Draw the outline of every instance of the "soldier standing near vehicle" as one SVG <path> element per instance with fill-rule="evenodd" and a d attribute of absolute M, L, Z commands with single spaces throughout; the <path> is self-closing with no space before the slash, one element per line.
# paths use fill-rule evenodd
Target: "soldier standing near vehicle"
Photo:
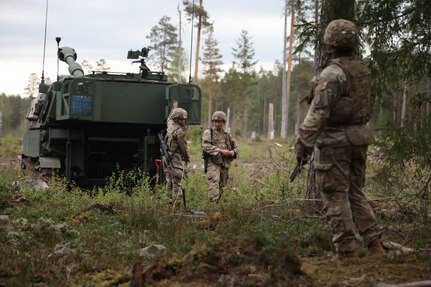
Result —
<path fill-rule="evenodd" d="M 202 141 L 202 149 L 204 157 L 206 178 L 209 183 L 208 194 L 210 201 L 218 203 L 221 197 L 222 189 L 227 183 L 231 163 L 239 154 L 239 150 L 230 134 L 223 129 L 226 122 L 226 114 L 221 111 L 215 111 L 212 116 L 212 124 L 213 126 L 203 132 Z"/>
<path fill-rule="evenodd" d="M 164 168 L 166 180 L 166 192 L 169 203 L 177 204 L 177 203 L 181 202 L 182 190 L 181 182 L 182 180 L 189 161 L 189 156 L 187 148 L 187 142 L 185 136 L 185 125 L 187 117 L 187 111 L 181 108 L 174 108 L 171 112 L 167 121 L 166 143 L 173 159 L 168 163 L 166 158 L 163 159 Z"/>
<path fill-rule="evenodd" d="M 314 167 L 316 174 L 316 187 L 322 196 L 325 214 L 332 228 L 333 236 L 332 241 L 336 250 L 335 259 L 354 257 L 355 237 L 355 230 L 357 230 L 368 248 L 369 256 L 379 257 L 385 254 L 380 240 L 381 230 L 377 222 L 373 211 L 362 190 L 365 180 L 367 149 L 374 139 L 373 134 L 367 124 L 371 117 L 374 98 L 371 92 L 371 80 L 370 71 L 362 61 L 354 55 L 354 50 L 358 43 L 358 32 L 355 24 L 347 20 L 339 19 L 329 22 L 324 35 L 324 43 L 332 57 L 329 63 L 317 78 L 314 84 L 314 95 L 307 115 L 300 128 L 299 135 L 295 148 L 298 162 L 306 162 L 310 154 L 314 151 Z"/>

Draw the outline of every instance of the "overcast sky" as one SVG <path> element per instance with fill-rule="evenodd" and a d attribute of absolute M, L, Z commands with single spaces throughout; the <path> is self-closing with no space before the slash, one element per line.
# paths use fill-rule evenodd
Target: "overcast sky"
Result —
<path fill-rule="evenodd" d="M 177 0 L 158 0 L 154 1 L 144 0 L 48 0 L 48 20 L 45 63 L 45 77 L 56 78 L 56 36 L 63 38 L 59 46 L 73 47 L 78 55 L 77 63 L 85 59 L 94 65 L 96 60 L 105 59 L 112 72 L 138 72 L 138 65 L 132 65 L 126 58 L 128 49 L 136 50 L 151 44 L 146 37 L 163 16 L 169 16 L 173 25 L 178 26 L 179 20 L 177 6 L 183 1 Z M 271 70 L 276 60 L 282 59 L 283 18 L 283 0 L 204 0 L 204 6 L 214 24 L 215 29 L 214 36 L 217 41 L 226 67 L 230 67 L 233 60 L 232 49 L 242 30 L 247 30 L 252 38 L 256 61 L 258 59 L 257 69 L 261 66 L 267 70 Z M 27 85 L 30 73 L 36 73 L 40 78 L 42 71 L 46 0 L 0 0 L 0 93 L 24 95 L 24 89 Z M 184 47 L 189 55 L 191 26 L 186 21 L 183 13 L 182 31 Z M 60 74 L 68 74 L 66 63 L 60 62 Z"/>

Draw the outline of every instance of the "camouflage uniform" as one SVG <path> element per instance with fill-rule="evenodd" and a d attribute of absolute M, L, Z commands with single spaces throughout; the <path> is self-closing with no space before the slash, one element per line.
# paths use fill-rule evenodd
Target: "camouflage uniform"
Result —
<path fill-rule="evenodd" d="M 213 127 L 207 129 L 203 132 L 202 141 L 202 150 L 209 155 L 206 177 L 209 183 L 208 194 L 210 201 L 219 202 L 222 192 L 222 188 L 226 186 L 229 174 L 229 170 L 231 163 L 239 154 L 239 150 L 229 132 L 225 132 L 223 128 L 219 131 Z M 226 156 L 221 154 L 219 150 L 232 150 L 235 152 L 235 156 Z M 226 121 L 226 117 L 223 112 L 214 112 L 213 119 L 218 119 L 217 115 L 221 115 L 220 120 Z"/>
<path fill-rule="evenodd" d="M 367 246 L 380 238 L 381 232 L 372 209 L 362 191 L 364 185 L 367 151 L 367 146 L 373 142 L 373 135 L 366 123 L 370 120 L 374 99 L 371 93 L 371 79 L 369 70 L 361 60 L 353 56 L 347 56 L 331 60 L 329 64 L 316 79 L 314 85 L 314 94 L 309 111 L 300 128 L 297 145 L 301 146 L 310 153 L 314 149 L 314 168 L 316 172 L 316 187 L 322 196 L 325 214 L 331 225 L 333 233 L 333 243 L 337 253 L 348 253 L 353 251 L 355 244 L 355 230 L 359 232 Z"/>
<path fill-rule="evenodd" d="M 185 128 L 177 123 L 176 118 L 183 116 L 185 119 L 187 116 L 187 112 L 180 108 L 176 108 L 171 113 L 167 121 L 167 127 L 166 142 L 170 152 L 172 153 L 172 158 L 169 167 L 165 158 L 163 160 L 166 182 L 166 192 L 169 202 L 173 203 L 176 202 L 180 202 L 179 200 L 182 196 L 182 192 L 181 181 L 184 175 L 184 171 L 189 160 L 189 155 L 187 149 L 187 142 L 185 138 Z"/>

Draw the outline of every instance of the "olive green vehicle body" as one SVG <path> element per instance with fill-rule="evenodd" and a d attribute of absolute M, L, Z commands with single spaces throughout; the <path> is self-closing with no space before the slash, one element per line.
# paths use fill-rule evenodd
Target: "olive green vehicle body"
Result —
<path fill-rule="evenodd" d="M 178 101 L 179 105 L 189 113 L 188 124 L 200 124 L 201 104 L 201 91 L 197 85 L 169 83 L 164 72 L 150 72 L 142 59 L 140 73 L 116 73 L 100 72 L 84 75 L 80 66 L 75 62 L 76 54 L 72 48 L 59 48 L 59 59 L 68 63 L 71 75 L 59 77 L 59 80 L 49 85 L 42 83 L 39 89 L 39 96 L 34 100 L 27 115 L 28 127 L 23 140 L 22 156 L 23 161 L 32 162 L 41 170 L 56 170 L 69 181 L 73 181 L 80 185 L 91 185 L 104 184 L 113 173 L 119 171 L 138 171 L 144 175 L 153 177 L 157 171 L 156 160 L 161 158 L 157 133 L 166 128 L 166 120 L 174 101 Z"/>

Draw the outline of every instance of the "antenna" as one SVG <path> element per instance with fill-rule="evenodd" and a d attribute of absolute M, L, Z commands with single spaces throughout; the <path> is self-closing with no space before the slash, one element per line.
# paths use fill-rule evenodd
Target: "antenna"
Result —
<path fill-rule="evenodd" d="M 47 27 L 48 8 L 48 0 L 46 0 L 46 6 L 45 19 L 44 36 L 44 40 L 43 57 L 42 75 L 41 78 L 41 84 L 44 84 L 44 67 L 45 63 L 46 45 Z"/>
<path fill-rule="evenodd" d="M 182 41 L 181 28 L 182 30 L 182 22 L 180 5 L 178 3 L 177 10 L 179 14 L 179 27 L 178 52 L 179 57 L 178 66 L 178 82 L 181 83 L 182 81 Z"/>
<path fill-rule="evenodd" d="M 191 70 L 192 62 L 192 58 L 193 40 L 193 25 L 194 25 L 193 21 L 194 19 L 195 1 L 193 0 L 192 5 L 193 9 L 192 11 L 191 28 L 191 36 L 190 49 L 190 53 L 189 74 L 189 83 L 192 83 Z"/>
<path fill-rule="evenodd" d="M 59 48 L 59 44 L 61 40 L 61 37 L 56 37 L 55 40 L 56 38 L 57 46 L 57 82 L 59 79 L 59 52 L 58 54 Z"/>

